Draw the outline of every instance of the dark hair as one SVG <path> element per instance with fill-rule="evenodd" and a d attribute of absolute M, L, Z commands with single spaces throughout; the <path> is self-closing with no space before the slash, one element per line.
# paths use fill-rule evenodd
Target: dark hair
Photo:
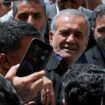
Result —
<path fill-rule="evenodd" d="M 71 3 L 80 2 L 77 0 L 58 0 L 58 2 L 73 2 Z"/>
<path fill-rule="evenodd" d="M 62 93 L 68 105 L 101 105 L 101 97 L 103 96 L 104 90 L 105 74 L 105 70 L 98 66 L 89 64 L 74 64 L 76 65 L 72 65 L 64 75 L 63 82 L 63 91 Z"/>
<path fill-rule="evenodd" d="M 92 27 L 95 27 L 96 25 L 96 19 L 99 17 L 101 17 L 105 15 L 105 4 L 101 4 L 95 8 L 92 13 L 92 18 L 91 16 L 92 20 Z"/>
<path fill-rule="evenodd" d="M 3 0 L 2 4 L 5 6 L 10 6 L 11 4 L 11 0 Z"/>
<path fill-rule="evenodd" d="M 31 2 L 36 3 L 42 5 L 45 15 L 46 15 L 46 6 L 44 0 L 16 0 L 15 2 L 14 0 L 13 7 L 13 16 L 14 18 L 17 12 L 17 9 L 18 3 L 24 2 L 29 3 Z"/>
<path fill-rule="evenodd" d="M 23 37 L 28 36 L 32 36 L 38 38 L 40 37 L 40 35 L 36 28 L 32 26 L 32 25 L 20 20 L 9 20 L 11 21 L 7 21 L 3 23 L 0 23 L 0 52 L 2 52 L 6 53 L 12 50 L 18 49 L 20 46 L 20 42 Z"/>
<path fill-rule="evenodd" d="M 22 102 L 21 97 L 17 94 L 16 90 L 12 84 L 11 85 L 10 81 L 6 80 L 0 73 L 0 105 L 23 105 L 23 100 Z"/>

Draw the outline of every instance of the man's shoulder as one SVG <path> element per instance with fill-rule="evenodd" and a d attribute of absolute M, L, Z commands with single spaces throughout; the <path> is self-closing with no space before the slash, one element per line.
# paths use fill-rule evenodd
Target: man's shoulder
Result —
<path fill-rule="evenodd" d="M 88 63 L 99 65 L 101 65 L 105 67 L 105 62 L 104 64 L 103 58 L 99 49 L 97 46 L 95 46 L 91 48 L 85 53 Z"/>
<path fill-rule="evenodd" d="M 81 6 L 79 8 L 80 12 L 81 11 L 89 18 L 90 18 L 92 14 L 92 10 L 85 8 Z"/>
<path fill-rule="evenodd" d="M 53 18 L 57 13 L 57 11 L 56 4 L 52 4 L 49 9 L 47 9 L 46 13 L 48 18 L 50 19 L 54 19 Z"/>
<path fill-rule="evenodd" d="M 96 45 L 92 47 L 86 51 L 85 55 L 87 56 L 90 55 L 88 56 L 95 54 L 93 53 L 98 53 L 99 51 Z"/>
<path fill-rule="evenodd" d="M 9 20 L 12 19 L 13 19 L 13 10 L 10 10 L 8 13 L 1 17 L 0 18 L 0 22 L 4 22 Z"/>

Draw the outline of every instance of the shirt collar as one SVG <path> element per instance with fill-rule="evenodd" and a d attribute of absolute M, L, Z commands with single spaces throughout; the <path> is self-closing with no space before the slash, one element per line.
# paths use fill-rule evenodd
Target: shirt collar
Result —
<path fill-rule="evenodd" d="M 58 6 L 56 2 L 56 6 L 57 12 L 58 14 L 59 12 L 60 11 Z"/>

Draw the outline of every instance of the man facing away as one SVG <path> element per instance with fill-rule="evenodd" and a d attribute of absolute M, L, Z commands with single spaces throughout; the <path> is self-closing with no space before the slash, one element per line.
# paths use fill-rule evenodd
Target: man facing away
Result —
<path fill-rule="evenodd" d="M 52 105 L 54 104 L 55 105 L 54 101 L 55 100 L 51 101 L 52 100 L 54 96 L 53 92 L 54 92 L 53 88 L 52 81 L 51 81 L 46 77 L 46 73 L 42 70 L 39 72 L 34 73 L 24 77 L 20 77 L 16 76 L 16 73 L 18 69 L 19 65 L 18 65 L 15 64 L 19 64 L 20 63 L 22 58 L 26 51 L 30 43 L 33 38 L 41 39 L 41 37 L 39 33 L 36 28 L 35 29 L 32 25 L 20 20 L 10 20 L 12 21 L 3 22 L 5 23 L 0 23 L 0 73 L 4 75 L 6 78 L 7 79 L 11 81 L 16 88 L 18 92 L 18 94 L 22 97 L 24 104 L 26 104 L 30 102 L 35 96 L 38 92 L 42 90 L 42 88 L 43 86 L 46 91 L 49 89 L 50 89 L 50 91 L 48 95 L 47 99 L 45 103 L 48 103 Z M 52 97 L 51 95 L 52 93 Z M 48 98 L 49 96 L 49 100 Z"/>

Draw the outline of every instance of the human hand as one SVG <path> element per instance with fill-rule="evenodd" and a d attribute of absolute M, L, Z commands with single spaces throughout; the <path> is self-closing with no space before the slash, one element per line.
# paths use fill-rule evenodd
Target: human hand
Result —
<path fill-rule="evenodd" d="M 18 69 L 19 65 L 18 65 L 11 67 L 7 74 L 6 74 L 5 78 L 11 81 L 15 87 L 16 87 L 17 91 L 22 98 L 25 104 L 26 103 L 27 103 L 31 101 L 38 92 L 42 89 L 43 83 L 43 78 L 41 77 L 45 76 L 45 72 L 44 71 L 36 72 L 28 76 L 22 77 L 18 77 L 17 78 L 16 73 Z"/>
<path fill-rule="evenodd" d="M 53 82 L 46 77 L 43 77 L 43 87 L 41 91 L 41 101 L 43 105 L 55 105 L 55 94 L 53 86 Z"/>

